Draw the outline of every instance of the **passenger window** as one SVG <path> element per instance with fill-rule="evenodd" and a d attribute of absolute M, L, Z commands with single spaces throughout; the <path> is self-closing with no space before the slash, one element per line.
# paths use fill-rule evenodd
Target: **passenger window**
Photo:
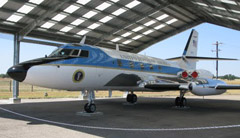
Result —
<path fill-rule="evenodd" d="M 123 66 L 122 65 L 121 59 L 120 61 L 118 58 L 117 62 L 119 67 Z"/>
<path fill-rule="evenodd" d="M 153 65 L 151 65 L 149 66 L 150 70 L 153 70 Z"/>
<path fill-rule="evenodd" d="M 75 50 L 72 52 L 72 56 L 78 56 L 79 52 L 79 50 Z"/>
<path fill-rule="evenodd" d="M 130 61 L 129 64 L 130 67 L 133 68 L 134 68 L 134 62 Z"/>
<path fill-rule="evenodd" d="M 158 69 L 161 70 L 161 66 L 159 64 Z"/>
<path fill-rule="evenodd" d="M 144 64 L 142 62 L 140 65 L 141 70 L 142 69 L 144 69 Z"/>
<path fill-rule="evenodd" d="M 85 50 L 81 50 L 80 55 L 80 57 L 88 57 L 89 55 L 89 51 Z"/>

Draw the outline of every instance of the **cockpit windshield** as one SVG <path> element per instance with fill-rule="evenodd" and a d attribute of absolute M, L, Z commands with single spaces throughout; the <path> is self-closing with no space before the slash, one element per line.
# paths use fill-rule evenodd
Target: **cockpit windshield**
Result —
<path fill-rule="evenodd" d="M 58 54 L 62 49 L 58 48 L 54 50 L 48 57 L 51 57 L 59 55 Z"/>
<path fill-rule="evenodd" d="M 89 51 L 85 50 L 77 49 L 67 49 L 59 48 L 55 50 L 47 57 L 63 57 L 67 56 L 76 57 L 88 57 L 89 55 Z"/>

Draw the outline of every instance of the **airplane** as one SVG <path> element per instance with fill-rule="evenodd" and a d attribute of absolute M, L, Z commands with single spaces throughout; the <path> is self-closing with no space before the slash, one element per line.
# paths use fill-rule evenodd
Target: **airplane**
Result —
<path fill-rule="evenodd" d="M 133 92 L 160 92 L 172 90 L 180 91 L 180 96 L 176 97 L 175 104 L 178 107 L 186 107 L 187 101 L 184 96 L 186 92 L 190 92 L 196 95 L 202 96 L 211 95 L 216 95 L 224 93 L 228 89 L 240 89 L 240 85 L 228 85 L 224 82 L 213 78 L 213 74 L 206 70 L 200 69 L 196 69 L 196 63 L 200 60 L 237 60 L 235 59 L 223 58 L 201 57 L 197 57 L 198 39 L 198 33 L 196 30 L 192 30 L 183 53 L 182 56 L 165 60 L 143 55 L 125 52 L 123 51 L 108 49 L 85 44 L 85 36 L 79 44 L 66 44 L 56 49 L 48 56 L 23 62 L 8 69 L 7 74 L 13 79 L 17 81 L 27 83 L 33 85 L 54 89 L 59 89 L 71 91 L 78 91 L 87 92 L 88 98 L 88 103 L 85 104 L 84 109 L 87 113 L 92 113 L 96 111 L 96 106 L 94 103 L 95 96 L 93 91 L 102 90 L 112 91 L 117 90 L 130 92 L 127 96 L 126 100 L 130 103 L 137 103 L 137 95 Z"/>

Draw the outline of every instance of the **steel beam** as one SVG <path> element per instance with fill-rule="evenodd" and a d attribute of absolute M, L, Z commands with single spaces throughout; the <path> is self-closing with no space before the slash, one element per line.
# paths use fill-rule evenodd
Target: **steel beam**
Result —
<path fill-rule="evenodd" d="M 39 25 L 40 22 L 46 18 L 51 14 L 53 13 L 63 6 L 65 3 L 71 1 L 69 0 L 65 0 L 64 2 L 60 2 L 55 0 L 52 2 L 55 3 L 56 6 L 50 8 L 41 15 L 43 16 L 40 16 L 36 19 L 30 23 L 21 30 L 19 32 L 19 40 L 23 39 L 25 35 L 26 36 L 29 33 L 38 25 Z"/>
<path fill-rule="evenodd" d="M 21 42 L 29 43 L 38 44 L 50 46 L 59 47 L 63 45 L 64 44 L 51 42 L 37 40 L 29 39 L 24 38 L 24 39 L 21 40 Z"/>
<path fill-rule="evenodd" d="M 5 12 L 12 14 L 16 12 L 14 10 L 10 10 L 5 8 L 1 8 L 0 11 Z M 116 28 L 121 29 L 123 28 L 109 23 L 105 23 L 103 24 L 111 28 Z M 94 32 L 102 34 L 107 35 L 108 35 L 108 32 L 103 31 L 98 29 L 94 29 L 94 30 L 91 31 Z M 32 14 L 26 14 L 28 15 L 24 15 L 27 17 L 33 19 L 41 17 L 42 16 L 36 16 Z M 69 23 L 64 21 L 59 21 L 58 24 L 61 25 L 65 26 L 69 25 Z M 82 17 L 83 18 L 93 23 L 100 22 L 97 20 L 93 19 L 89 19 Z M 76 26 L 74 27 L 77 28 L 81 30 L 86 29 L 86 27 L 81 25 Z M 123 30 L 127 30 L 126 31 L 134 33 L 138 35 L 140 33 L 134 32 L 131 30 L 126 28 Z M 78 18 L 79 18 L 80 15 L 75 14 L 71 14 L 71 17 Z M 48 17 L 43 20 L 41 20 L 46 22 L 52 19 Z M 144 43 L 142 41 L 138 40 L 133 40 L 138 42 L 140 43 Z M 121 37 L 121 35 L 115 34 L 114 35 L 114 36 L 119 37 Z M 124 38 L 128 39 L 132 39 L 133 38 L 127 37 Z M 151 38 L 152 38 L 154 37 L 148 36 L 146 37 Z M 20 42 L 22 39 L 24 38 L 20 38 Z M 39 25 L 35 26 L 35 27 L 39 27 L 37 26 Z M 30 31 L 33 31 L 34 27 L 33 29 Z M 63 13 L 65 13 L 64 10 Z M 161 33 L 163 32 L 158 32 Z M 58 29 L 57 31 L 59 31 Z"/>
<path fill-rule="evenodd" d="M 179 29 L 174 30 L 170 32 L 166 35 L 159 36 L 158 39 L 148 41 L 150 42 L 143 45 L 138 48 L 135 49 L 129 52 L 136 53 L 138 53 L 152 45 L 158 42 L 168 38 L 169 37 L 170 37 L 179 33 L 193 27 L 198 25 L 202 23 L 202 21 L 200 20 L 198 21 L 196 21 L 188 24 L 181 27 L 179 27 Z"/>
<path fill-rule="evenodd" d="M 240 15 L 235 13 L 231 11 L 229 7 L 225 4 L 223 3 L 218 3 L 221 4 L 222 8 L 225 8 L 226 10 L 227 11 L 217 9 L 213 7 L 215 6 L 213 2 L 208 1 L 204 1 L 207 3 L 208 7 L 211 7 L 207 9 L 209 11 L 213 13 L 215 13 L 221 15 L 226 18 L 226 17 L 230 17 L 240 19 Z M 228 18 L 227 20 L 229 20 Z"/>
<path fill-rule="evenodd" d="M 93 9 L 97 11 L 106 16 L 110 15 L 114 17 L 119 19 L 120 20 L 125 22 L 129 22 L 129 19 L 113 15 L 114 14 L 105 11 L 101 11 L 93 8 L 95 8 L 96 7 L 92 7 L 85 5 L 75 3 L 75 5 L 80 5 L 78 6 L 83 7 L 89 10 L 93 10 Z M 91 22 L 92 23 L 93 23 L 99 22 L 100 24 L 99 20 L 98 20 L 91 18 L 90 19 L 83 17 L 80 16 L 83 16 L 75 13 L 73 13 L 69 16 L 76 18 L 78 18 L 80 17 Z M 107 26 L 109 26 L 107 27 L 122 29 L 122 27 L 121 26 L 117 26 L 113 24 L 107 23 L 107 22 L 103 24 Z M 5 8 L 1 8 L 0 11 L 3 11 L 12 14 L 16 12 L 14 10 L 10 10 Z M 28 14 L 24 16 L 26 16 L 33 19 L 38 18 L 40 17 L 35 17 L 35 16 L 31 14 Z M 38 9 L 39 8 L 42 8 L 40 9 L 45 10 L 49 8 L 50 7 L 39 5 Z M 59 9 L 54 12 L 55 13 L 61 13 L 59 12 L 69 14 Z M 77 28 L 82 29 L 86 29 L 86 27 L 81 25 L 78 25 Z M 126 31 L 138 34 L 138 33 L 132 31 L 132 30 L 125 28 Z M 47 21 L 52 19 L 48 17 L 41 21 Z M 15 2 L 19 3 L 23 3 L 25 2 L 14 0 Z M 60 24 L 64 24 L 63 21 L 61 21 L 57 23 Z M 69 25 L 71 23 L 65 23 L 64 27 L 65 26 Z M 105 32 L 101 32 L 101 34 L 108 34 Z M 165 33 L 158 30 L 155 31 L 158 31 L 160 33 Z M 138 23 L 139 26 L 144 25 L 139 23 Z M 94 29 L 93 32 L 97 31 L 98 30 Z M 68 2 L 69 4 L 74 2 Z M 146 36 L 150 38 L 152 37 L 150 36 Z M 127 37 L 125 38 L 130 39 L 132 38 L 127 38 Z M 151 28 L 149 29 L 153 29 L 155 28 Z M 117 36 L 118 37 L 121 35 Z M 141 43 L 143 42 L 138 42 Z"/>
<path fill-rule="evenodd" d="M 119 3 L 115 3 L 115 7 L 116 6 L 119 8 L 123 8 L 123 7 L 129 11 L 130 11 L 134 13 L 139 16 L 144 16 L 145 17 L 144 13 L 142 13 L 138 11 L 131 8 L 124 7 L 126 6 Z M 163 23 L 168 26 L 172 28 L 176 28 L 174 26 L 167 24 L 164 22 L 158 20 L 150 16 L 148 16 L 149 19 L 154 20 L 157 22 L 162 23 Z M 145 28 L 152 29 L 161 33 L 165 33 L 160 30 L 157 30 L 150 26 L 144 26 L 147 27 Z M 136 24 L 140 26 L 143 25 L 145 25 L 136 21 L 135 25 Z M 130 20 L 125 18 L 125 22 L 130 22 L 128 21 Z M 156 9 L 158 6 L 155 6 Z M 105 0 L 100 0 L 103 1 Z M 143 3 L 142 0 L 141 2 Z M 144 4 L 146 4 L 145 2 Z"/>
<path fill-rule="evenodd" d="M 18 41 L 19 37 L 18 33 L 17 35 L 16 33 L 14 36 L 14 52 L 13 65 L 15 65 L 19 64 L 19 60 L 20 48 L 20 41 Z M 10 102 L 13 103 L 19 103 L 22 101 L 20 100 L 22 99 L 18 98 L 19 94 L 19 82 L 14 80 L 13 81 L 13 87 L 12 85 L 13 89 L 13 96 L 14 97 L 10 98 Z"/>
<path fill-rule="evenodd" d="M 164 4 L 155 8 L 156 9 L 152 9 L 151 11 L 145 13 L 141 16 L 139 16 L 132 20 L 127 23 L 123 24 L 122 26 L 122 30 L 123 29 L 128 26 L 132 24 L 136 23 L 136 21 L 137 21 L 144 18 L 149 16 L 150 15 L 155 12 L 163 9 L 169 6 L 170 4 L 171 3 L 168 3 Z M 111 35 L 104 35 L 97 40 L 94 44 L 95 45 L 96 45 L 107 38 L 111 36 L 117 32 L 121 30 L 120 28 L 120 30 L 118 29 L 112 29 L 114 30 L 109 33 Z"/>
<path fill-rule="evenodd" d="M 227 16 L 229 17 L 228 13 L 226 12 L 221 12 L 220 10 L 214 9 L 213 5 L 211 5 L 213 4 L 208 2 L 210 1 L 205 1 L 201 0 L 200 2 L 201 2 L 207 5 L 209 7 L 207 8 L 202 7 L 204 6 L 199 6 L 193 3 L 188 3 L 191 5 L 183 5 L 186 6 L 191 7 L 193 11 L 194 10 L 199 12 L 197 13 L 201 13 L 204 18 L 206 18 L 205 21 L 206 22 L 222 26 L 234 29 L 239 30 L 239 25 L 236 23 L 238 22 L 230 21 L 231 20 L 226 18 Z M 215 16 L 211 15 L 212 14 L 210 13 L 219 14 L 225 17 L 225 18 Z"/>

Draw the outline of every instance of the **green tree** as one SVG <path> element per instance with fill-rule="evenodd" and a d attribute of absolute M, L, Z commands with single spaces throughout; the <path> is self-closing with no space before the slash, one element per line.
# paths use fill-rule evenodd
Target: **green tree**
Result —
<path fill-rule="evenodd" d="M 226 74 L 226 75 L 219 77 L 222 79 L 233 80 L 238 79 L 240 78 L 236 76 L 231 74 Z"/>
<path fill-rule="evenodd" d="M 10 77 L 6 74 L 0 74 L 0 78 L 8 78 Z"/>

